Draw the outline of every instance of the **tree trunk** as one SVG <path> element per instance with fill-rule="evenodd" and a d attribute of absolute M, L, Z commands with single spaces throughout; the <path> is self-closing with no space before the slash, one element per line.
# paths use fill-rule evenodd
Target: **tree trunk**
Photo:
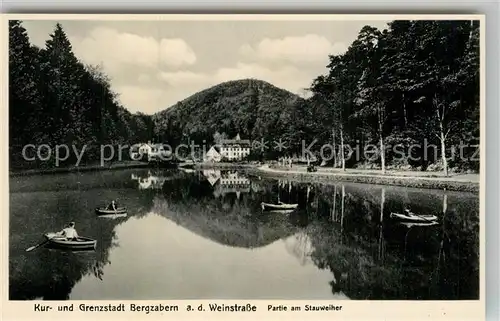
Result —
<path fill-rule="evenodd" d="M 345 200 L 345 187 L 346 186 L 342 185 L 342 196 L 341 213 L 341 231 L 343 231 L 343 224 L 344 216 L 344 212 L 345 204 L 344 206 Z"/>
<path fill-rule="evenodd" d="M 383 224 L 384 209 L 385 201 L 385 188 L 382 188 L 381 198 L 380 209 L 380 221 L 379 240 L 379 259 L 382 259 L 383 257 L 383 228 L 382 230 Z"/>
<path fill-rule="evenodd" d="M 435 273 L 437 277 L 436 278 L 437 282 L 439 282 L 439 276 L 441 261 L 442 257 L 445 264 L 445 259 L 444 246 L 445 236 L 447 236 L 445 229 L 445 219 L 447 212 L 447 194 L 445 194 L 443 198 L 443 215 L 442 222 L 443 220 L 441 235 L 441 239 L 438 254 L 437 264 L 436 268 Z"/>
<path fill-rule="evenodd" d="M 378 110 L 378 127 L 380 146 L 381 167 L 382 173 L 385 173 L 385 151 L 383 139 L 383 125 L 385 117 L 384 111 L 380 105 L 377 106 Z"/>
<path fill-rule="evenodd" d="M 344 147 L 343 130 L 342 126 L 340 129 L 340 132 L 341 146 L 340 151 L 342 167 L 342 170 L 345 171 L 345 162 Z"/>
<path fill-rule="evenodd" d="M 336 149 L 335 132 L 333 128 L 332 127 L 332 132 L 333 148 L 333 168 L 336 168 L 337 164 Z"/>
<path fill-rule="evenodd" d="M 445 194 L 443 200 L 443 213 L 444 215 L 447 211 L 447 194 Z"/>
<path fill-rule="evenodd" d="M 402 97 L 403 112 L 404 116 L 404 127 L 406 128 L 408 122 L 407 117 L 407 113 L 405 101 L 405 96 L 403 92 Z"/>
<path fill-rule="evenodd" d="M 384 208 L 385 202 L 385 188 L 382 188 L 381 198 L 380 209 L 380 223 L 384 222 L 383 221 Z"/>
<path fill-rule="evenodd" d="M 336 195 L 337 187 L 338 186 L 334 185 L 334 192 L 333 209 L 333 220 L 335 223 L 336 219 Z"/>
<path fill-rule="evenodd" d="M 470 28 L 467 44 L 467 49 L 469 50 L 471 46 L 471 42 L 473 30 L 473 24 L 474 20 L 471 20 L 470 23 Z"/>
<path fill-rule="evenodd" d="M 448 165 L 446 157 L 446 140 L 447 132 L 445 135 L 444 123 L 445 107 L 443 104 L 443 109 L 441 113 L 440 109 L 440 105 L 438 101 L 437 96 L 438 95 L 434 94 L 433 104 L 436 111 L 437 120 L 439 124 L 439 128 L 440 134 L 438 137 L 440 141 L 441 145 L 441 156 L 443 164 L 443 168 L 445 176 L 448 176 Z"/>
<path fill-rule="evenodd" d="M 385 151 L 384 146 L 383 137 L 381 129 L 382 126 L 380 125 L 379 135 L 380 145 L 381 166 L 382 173 L 384 173 L 386 172 L 385 165 Z"/>
<path fill-rule="evenodd" d="M 443 165 L 444 172 L 445 176 L 448 176 L 448 165 L 446 155 L 446 137 L 444 131 L 442 122 L 440 122 L 440 132 L 441 150 L 441 154 Z"/>

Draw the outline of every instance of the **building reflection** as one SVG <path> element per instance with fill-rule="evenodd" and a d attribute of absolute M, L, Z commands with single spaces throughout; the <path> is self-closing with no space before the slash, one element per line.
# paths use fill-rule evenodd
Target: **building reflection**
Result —
<path fill-rule="evenodd" d="M 246 194 L 252 192 L 259 192 L 261 189 L 258 183 L 252 181 L 244 174 L 237 171 L 204 170 L 202 174 L 211 185 L 214 189 L 213 194 L 215 198 L 219 198 L 228 195 L 235 195 L 238 200 L 242 194 Z"/>
<path fill-rule="evenodd" d="M 137 188 L 141 190 L 161 190 L 166 180 L 170 179 L 171 175 L 163 171 L 157 170 L 147 170 L 149 171 L 132 173 L 130 179 L 137 182 Z"/>

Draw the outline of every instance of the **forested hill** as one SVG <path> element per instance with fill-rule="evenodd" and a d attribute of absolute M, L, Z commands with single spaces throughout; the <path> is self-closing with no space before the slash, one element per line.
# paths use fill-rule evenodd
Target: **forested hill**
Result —
<path fill-rule="evenodd" d="M 210 143 L 215 133 L 223 133 L 230 137 L 234 136 L 239 133 L 243 138 L 248 139 L 267 137 L 272 137 L 281 133 L 291 120 L 295 104 L 304 99 L 283 89 L 278 88 L 264 81 L 252 79 L 241 79 L 222 83 L 199 92 L 165 110 L 154 115 L 153 119 L 157 136 L 160 140 L 175 144 L 181 142 L 185 137 L 200 142 L 205 139 Z"/>

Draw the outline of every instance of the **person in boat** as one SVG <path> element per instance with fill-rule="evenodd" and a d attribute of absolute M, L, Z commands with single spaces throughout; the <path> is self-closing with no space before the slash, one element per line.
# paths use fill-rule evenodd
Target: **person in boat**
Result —
<path fill-rule="evenodd" d="M 413 215 L 413 214 L 409 208 L 405 208 L 404 211 L 404 215 L 409 216 L 407 217 L 412 217 Z"/>
<path fill-rule="evenodd" d="M 107 210 L 112 210 L 116 211 L 118 208 L 117 202 L 114 200 L 112 200 L 111 204 L 108 205 Z"/>
<path fill-rule="evenodd" d="M 78 238 L 78 234 L 75 228 L 75 224 L 74 222 L 70 222 L 68 225 L 68 226 L 58 233 L 59 235 L 63 236 L 68 240 L 77 240 Z"/>

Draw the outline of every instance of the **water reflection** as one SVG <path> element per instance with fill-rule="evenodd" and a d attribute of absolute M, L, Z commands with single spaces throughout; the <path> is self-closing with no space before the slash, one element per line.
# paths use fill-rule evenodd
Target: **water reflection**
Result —
<path fill-rule="evenodd" d="M 105 178 L 95 174 L 70 175 L 63 177 L 40 177 L 49 191 L 41 190 L 42 183 L 35 181 L 31 190 L 21 178 L 11 183 L 10 258 L 10 299 L 196 299 L 211 298 L 234 299 L 313 299 L 344 298 L 357 299 L 477 299 L 479 291 L 479 201 L 477 195 L 471 194 L 352 184 L 300 184 L 292 181 L 256 179 L 242 172 L 213 170 L 197 172 L 147 170 L 143 171 L 125 171 Z M 38 242 L 42 233 L 56 230 L 70 220 L 76 221 L 79 234 L 98 239 L 96 252 L 64 252 L 43 248 L 27 253 L 26 248 Z M 408 206 L 416 213 L 438 215 L 440 224 L 432 226 L 399 223 L 390 217 L 390 212 L 400 212 Z M 96 216 L 91 210 L 107 200 L 119 198 L 128 209 L 128 216 L 108 218 Z M 292 213 L 270 213 L 261 211 L 260 202 L 300 204 Z"/>

